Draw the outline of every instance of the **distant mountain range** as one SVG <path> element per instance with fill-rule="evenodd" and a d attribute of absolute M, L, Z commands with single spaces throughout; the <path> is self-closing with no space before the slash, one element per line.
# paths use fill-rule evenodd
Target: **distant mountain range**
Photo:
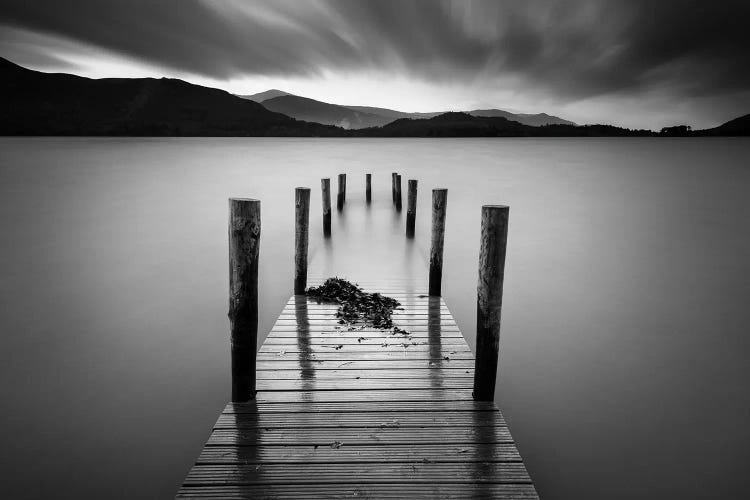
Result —
<path fill-rule="evenodd" d="M 44 73 L 26 69 L 0 57 L 0 135 L 58 135 L 185 136 L 341 136 L 341 129 L 316 123 L 306 123 L 269 110 L 257 103 L 240 98 L 221 90 L 190 84 L 181 80 L 144 78 L 136 79 L 89 79 L 73 75 Z"/>
<path fill-rule="evenodd" d="M 414 137 L 510 137 L 531 136 L 541 137 L 562 136 L 707 136 L 750 135 L 750 114 L 711 129 L 693 131 L 687 126 L 670 127 L 658 132 L 647 130 L 633 130 L 607 125 L 578 126 L 562 119 L 543 114 L 535 115 L 512 114 L 501 110 L 475 110 L 470 112 L 424 113 L 408 113 L 382 108 L 335 105 L 273 90 L 250 96 L 236 96 L 222 90 L 190 84 L 181 80 L 148 78 L 130 79 L 117 78 L 91 79 L 67 74 L 45 73 L 26 69 L 0 57 L 0 135 L 187 136 Z"/>
<path fill-rule="evenodd" d="M 276 89 L 272 89 L 258 94 L 237 96 L 261 103 L 268 109 L 302 120 L 337 126 L 347 129 L 358 129 L 372 127 L 380 127 L 400 118 L 419 119 L 427 119 L 435 117 L 447 112 L 410 113 L 384 108 L 360 106 L 337 105 L 298 96 Z M 555 125 L 575 125 L 575 123 L 558 117 L 542 113 L 538 114 L 517 114 L 498 109 L 466 110 L 466 114 L 478 117 L 501 117 L 530 126 Z"/>

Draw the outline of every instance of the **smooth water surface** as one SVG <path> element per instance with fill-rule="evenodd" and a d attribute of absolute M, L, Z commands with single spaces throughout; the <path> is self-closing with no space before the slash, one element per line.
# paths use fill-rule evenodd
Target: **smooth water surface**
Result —
<path fill-rule="evenodd" d="M 291 293 L 293 266 L 293 187 L 312 186 L 311 273 L 363 279 L 425 275 L 429 240 L 429 190 L 449 187 L 443 296 L 473 347 L 480 204 L 510 204 L 510 227 L 497 398 L 541 496 L 546 499 L 744 498 L 750 485 L 750 389 L 750 140 L 740 139 L 181 139 L 0 138 L 0 275 L 2 350 L 0 379 L 3 493 L 7 498 L 171 498 L 199 452 L 229 394 L 227 295 L 227 197 L 254 197 L 262 200 L 261 286 L 261 331 L 267 331 Z M 390 204 L 391 171 L 419 181 L 418 234 L 412 242 L 402 238 L 406 210 L 397 215 Z M 330 177 L 335 190 L 337 173 L 348 172 L 347 207 L 333 214 L 333 239 L 321 238 L 320 177 Z M 374 204 L 364 205 L 364 172 L 373 172 Z"/>

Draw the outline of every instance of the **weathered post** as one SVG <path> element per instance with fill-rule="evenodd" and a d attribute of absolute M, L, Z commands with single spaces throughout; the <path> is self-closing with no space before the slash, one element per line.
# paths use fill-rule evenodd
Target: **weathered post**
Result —
<path fill-rule="evenodd" d="M 402 209 L 402 200 L 401 179 L 401 175 L 397 174 L 395 178 L 395 184 L 396 208 L 399 213 Z"/>
<path fill-rule="evenodd" d="M 482 209 L 480 249 L 477 294 L 477 327 L 475 368 L 473 398 L 479 401 L 492 401 L 494 396 L 499 356 L 499 341 L 504 273 L 506 253 L 509 207 L 496 205 L 484 205 Z"/>
<path fill-rule="evenodd" d="M 299 187 L 295 189 L 295 265 L 294 294 L 297 295 L 305 294 L 307 275 L 308 237 L 309 215 L 310 188 Z"/>
<path fill-rule="evenodd" d="M 396 172 L 392 172 L 392 204 L 395 204 L 396 200 L 396 190 L 395 192 L 396 177 L 397 173 Z"/>
<path fill-rule="evenodd" d="M 342 210 L 345 202 L 346 184 L 346 174 L 338 174 L 338 184 L 337 207 L 338 210 Z"/>
<path fill-rule="evenodd" d="M 432 226 L 429 276 L 429 296 L 441 296 L 441 290 L 445 223 L 447 196 L 447 189 L 432 189 Z"/>
<path fill-rule="evenodd" d="M 368 172 L 366 175 L 366 203 L 371 203 L 371 179 L 372 175 Z"/>
<path fill-rule="evenodd" d="M 256 364 L 258 317 L 258 282 L 260 234 L 261 230 L 260 201 L 252 199 L 233 199 L 229 200 L 229 310 L 231 350 L 232 402 L 248 401 L 255 398 L 256 388 Z"/>
<path fill-rule="evenodd" d="M 408 182 L 407 214 L 406 221 L 406 237 L 414 237 L 415 231 L 416 206 L 417 200 L 417 180 L 411 178 Z"/>
<path fill-rule="evenodd" d="M 323 232 L 325 237 L 329 237 L 331 234 L 331 207 L 330 184 L 330 178 L 321 179 L 322 198 L 323 220 Z"/>

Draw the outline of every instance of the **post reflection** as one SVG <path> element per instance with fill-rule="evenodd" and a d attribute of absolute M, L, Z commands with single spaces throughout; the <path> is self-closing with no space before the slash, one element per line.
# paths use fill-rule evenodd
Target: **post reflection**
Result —
<path fill-rule="evenodd" d="M 232 416 L 234 420 L 234 430 L 233 445 L 231 449 L 225 451 L 222 458 L 234 462 L 246 482 L 257 482 L 265 474 L 261 467 L 256 467 L 263 462 L 259 452 L 261 439 L 260 434 L 263 430 L 258 405 L 256 399 L 248 402 L 234 404 L 235 412 Z"/>
<path fill-rule="evenodd" d="M 304 391 L 311 390 L 313 385 L 312 382 L 315 378 L 314 354 L 310 344 L 310 327 L 307 296 L 303 295 L 295 295 L 294 299 L 295 303 L 295 312 L 299 366 L 300 370 L 300 377 L 303 382 L 301 389 Z"/>
<path fill-rule="evenodd" d="M 495 469 L 500 465 L 494 459 L 497 444 L 496 431 L 492 417 L 495 412 L 485 411 L 472 411 L 472 424 L 475 435 L 471 451 L 475 457 L 471 463 L 474 469 L 473 477 L 475 481 L 471 493 L 474 498 L 493 498 L 492 485 L 497 479 Z"/>
<path fill-rule="evenodd" d="M 428 317 L 427 323 L 428 331 L 428 348 L 432 367 L 430 370 L 430 384 L 432 388 L 443 388 L 443 381 L 440 373 L 444 364 L 444 360 L 442 356 L 441 325 L 441 301 L 440 297 L 430 296 L 428 299 L 428 309 L 427 313 Z"/>

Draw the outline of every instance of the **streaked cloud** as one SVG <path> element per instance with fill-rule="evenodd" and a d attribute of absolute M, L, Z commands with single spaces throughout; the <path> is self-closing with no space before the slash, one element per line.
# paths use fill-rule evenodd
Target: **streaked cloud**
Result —
<path fill-rule="evenodd" d="M 428 86 L 467 90 L 455 103 L 444 103 L 446 109 L 472 100 L 468 93 L 479 95 L 474 101 L 515 98 L 522 107 L 537 102 L 583 115 L 572 119 L 596 118 L 599 112 L 616 112 L 616 104 L 639 99 L 667 109 L 682 109 L 704 122 L 747 112 L 750 105 L 750 32 L 743 23 L 750 18 L 750 1 L 711 2 L 687 0 L 577 0 L 563 1 L 311 0 L 228 1 L 173 0 L 152 2 L 133 0 L 74 0 L 63 2 L 3 1 L 1 24 L 6 34 L 0 39 L 3 55 L 19 57 L 41 69 L 66 64 L 74 67 L 77 53 L 99 54 L 104 65 L 108 54 L 155 69 L 208 81 L 229 82 L 263 80 L 332 83 L 336 78 L 355 79 L 392 77 L 420 89 Z M 56 49 L 49 39 L 61 40 L 67 47 Z M 16 33 L 16 44 L 9 44 L 7 33 Z M 494 102 L 495 106 L 516 107 L 510 102 Z M 619 117 L 619 122 L 633 125 L 636 121 Z M 383 101 L 361 103 L 390 105 Z M 28 44 L 17 42 L 25 36 Z"/>

